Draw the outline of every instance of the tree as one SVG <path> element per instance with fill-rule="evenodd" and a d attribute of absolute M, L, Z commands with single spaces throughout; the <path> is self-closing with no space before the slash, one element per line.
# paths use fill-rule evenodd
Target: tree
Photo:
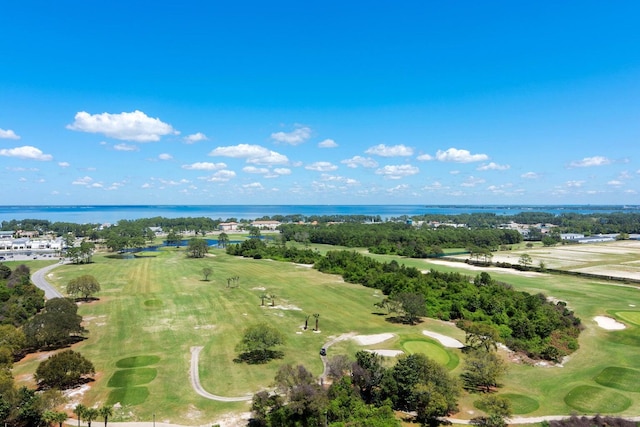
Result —
<path fill-rule="evenodd" d="M 252 363 L 266 363 L 268 360 L 282 356 L 282 353 L 273 350 L 274 347 L 284 344 L 285 340 L 284 334 L 277 329 L 265 323 L 260 323 L 249 327 L 245 330 L 241 341 L 237 347 L 237 351 L 241 351 L 240 359 Z"/>
<path fill-rule="evenodd" d="M 44 311 L 35 315 L 23 327 L 27 346 L 38 349 L 55 347 L 67 344 L 85 331 L 81 324 L 82 320 L 81 316 L 77 315 L 78 306 L 67 298 L 55 298 L 48 300 L 45 304 Z"/>
<path fill-rule="evenodd" d="M 84 376 L 96 374 L 93 364 L 79 353 L 70 350 L 66 350 L 59 353 L 55 354 L 39 364 L 35 374 L 35 378 L 39 386 L 51 388 L 66 389 L 78 384 Z"/>
<path fill-rule="evenodd" d="M 81 420 L 84 418 L 87 407 L 81 404 L 77 404 L 74 408 L 73 411 L 77 418 L 78 422 L 78 427 L 80 427 Z"/>
<path fill-rule="evenodd" d="M 208 277 L 213 273 L 213 269 L 210 267 L 204 267 L 202 271 L 202 272 L 204 276 L 204 280 L 207 281 L 208 281 Z"/>
<path fill-rule="evenodd" d="M 259 239 L 261 235 L 260 229 L 259 228 L 254 226 L 250 226 L 249 228 L 248 226 L 248 237 L 251 239 Z"/>
<path fill-rule="evenodd" d="M 393 297 L 400 305 L 404 314 L 405 321 L 412 325 L 418 321 L 420 316 L 424 316 L 427 314 L 424 296 L 423 294 L 416 292 L 402 292 Z"/>
<path fill-rule="evenodd" d="M 499 379 L 503 376 L 507 369 L 505 362 L 493 351 L 487 351 L 483 349 L 478 349 L 468 353 L 465 360 L 464 369 L 461 376 L 467 389 L 476 390 L 481 390 L 485 392 L 490 392 L 492 387 L 498 386 Z"/>
<path fill-rule="evenodd" d="M 88 427 L 91 427 L 91 422 L 99 416 L 99 410 L 91 407 L 92 408 L 87 408 L 85 412 L 84 417 L 87 422 Z"/>
<path fill-rule="evenodd" d="M 273 307 L 275 306 L 275 302 L 277 295 L 272 293 L 272 294 L 269 295 L 269 297 L 271 301 L 271 306 Z"/>
<path fill-rule="evenodd" d="M 69 418 L 65 412 L 60 412 L 48 410 L 44 412 L 42 417 L 45 422 L 52 424 L 56 424 L 60 427 L 62 427 L 63 423 Z"/>
<path fill-rule="evenodd" d="M 505 397 L 493 395 L 485 395 L 477 402 L 477 406 L 485 412 L 487 416 L 476 417 L 471 419 L 471 424 L 486 427 L 505 427 L 509 424 L 505 420 L 511 417 L 512 411 L 510 401 Z"/>
<path fill-rule="evenodd" d="M 313 315 L 315 319 L 315 331 L 319 331 L 319 324 L 318 326 L 320 314 L 317 313 L 313 314 Z"/>
<path fill-rule="evenodd" d="M 497 349 L 497 345 L 500 338 L 497 329 L 490 325 L 482 323 L 465 321 L 459 325 L 465 332 L 465 339 L 467 347 L 473 350 L 483 350 L 487 352 Z"/>
<path fill-rule="evenodd" d="M 189 257 L 196 258 L 202 258 L 208 253 L 209 247 L 207 241 L 203 239 L 197 238 L 193 238 L 189 240 L 187 251 Z"/>
<path fill-rule="evenodd" d="M 167 235 L 166 240 L 166 244 L 169 246 L 177 246 L 181 243 L 182 239 L 182 235 L 178 233 L 177 233 L 173 230 L 171 230 Z"/>
<path fill-rule="evenodd" d="M 82 275 L 71 280 L 69 282 L 67 285 L 67 293 L 70 295 L 80 295 L 86 302 L 94 294 L 100 291 L 101 288 L 99 283 L 95 277 L 87 274 L 88 275 Z"/>
<path fill-rule="evenodd" d="M 264 306 L 265 304 L 265 299 L 267 299 L 269 298 L 269 294 L 266 293 L 262 293 L 260 296 L 261 300 L 261 306 Z"/>
<path fill-rule="evenodd" d="M 522 254 L 519 259 L 519 264 L 526 268 L 532 264 L 532 259 L 530 255 L 525 253 L 526 254 Z"/>
<path fill-rule="evenodd" d="M 219 247 L 226 248 L 229 243 L 229 239 L 230 241 L 228 234 L 224 232 L 221 232 L 218 237 L 218 245 Z"/>
<path fill-rule="evenodd" d="M 111 406 L 106 406 L 106 405 L 99 408 L 99 414 L 104 420 L 104 426 L 107 427 L 108 418 L 112 416 L 113 414 L 113 407 Z"/>

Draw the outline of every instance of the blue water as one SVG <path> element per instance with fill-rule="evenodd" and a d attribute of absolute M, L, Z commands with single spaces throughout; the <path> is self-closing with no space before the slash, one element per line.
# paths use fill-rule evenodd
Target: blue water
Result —
<path fill-rule="evenodd" d="M 89 223 L 116 223 L 120 220 L 132 220 L 159 216 L 169 218 L 194 217 L 209 217 L 217 220 L 238 219 L 254 219 L 266 216 L 299 214 L 304 216 L 351 215 L 379 216 L 384 220 L 397 217 L 430 214 L 442 214 L 447 215 L 484 212 L 500 215 L 512 215 L 524 211 L 553 213 L 557 215 L 569 212 L 587 214 L 597 212 L 640 212 L 640 206 L 617 206 L 575 205 L 561 206 L 557 205 L 543 206 L 507 205 L 498 206 L 450 205 L 429 206 L 425 205 L 190 205 L 186 206 L 174 205 L 84 205 L 70 206 L 0 206 L 0 221 L 31 219 L 48 220 L 52 222 Z"/>

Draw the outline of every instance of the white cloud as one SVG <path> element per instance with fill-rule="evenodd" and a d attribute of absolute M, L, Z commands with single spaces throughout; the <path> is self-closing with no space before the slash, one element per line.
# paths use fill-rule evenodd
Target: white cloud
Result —
<path fill-rule="evenodd" d="M 329 162 L 323 161 L 318 161 L 320 162 L 315 162 L 306 166 L 305 165 L 305 169 L 315 171 L 324 172 L 333 171 L 337 169 L 338 169 L 338 167 Z"/>
<path fill-rule="evenodd" d="M 443 184 L 438 181 L 434 181 L 432 184 L 424 186 L 423 189 L 429 191 L 441 190 L 442 189 L 448 188 L 449 187 L 444 187 Z"/>
<path fill-rule="evenodd" d="M 448 148 L 446 151 L 438 150 L 435 157 L 439 161 L 445 162 L 468 163 L 488 160 L 489 157 L 485 154 L 471 154 L 468 150 L 452 148 Z"/>
<path fill-rule="evenodd" d="M 321 148 L 333 148 L 338 147 L 338 144 L 332 139 L 326 139 L 318 143 L 318 147 Z"/>
<path fill-rule="evenodd" d="M 394 187 L 390 188 L 386 190 L 388 194 L 400 193 L 406 191 L 408 188 L 409 190 L 409 185 L 405 184 L 401 184 Z"/>
<path fill-rule="evenodd" d="M 137 146 L 121 143 L 120 144 L 116 144 L 113 148 L 117 151 L 139 151 L 139 149 Z"/>
<path fill-rule="evenodd" d="M 245 184 L 242 186 L 244 189 L 259 190 L 263 190 L 264 188 L 261 183 L 257 182 L 254 182 L 249 184 Z"/>
<path fill-rule="evenodd" d="M 342 183 L 348 185 L 357 185 L 360 183 L 356 180 L 351 178 L 347 178 L 342 176 L 334 175 L 324 173 L 320 176 L 322 181 L 333 182 L 337 182 Z"/>
<path fill-rule="evenodd" d="M 197 133 L 189 135 L 183 138 L 183 141 L 190 144 L 192 143 L 209 140 L 208 139 L 208 138 L 204 133 L 198 132 Z"/>
<path fill-rule="evenodd" d="M 58 162 L 58 166 L 63 167 L 61 168 L 66 168 L 70 166 L 70 163 L 66 162 Z"/>
<path fill-rule="evenodd" d="M 276 174 L 281 175 L 289 175 L 291 174 L 291 170 L 288 168 L 274 168 L 273 172 Z"/>
<path fill-rule="evenodd" d="M 534 172 L 527 172 L 521 175 L 521 178 L 530 179 L 536 179 L 540 178 L 540 175 Z"/>
<path fill-rule="evenodd" d="M 160 119 L 148 117 L 144 112 L 137 110 L 130 113 L 125 112 L 116 114 L 105 113 L 92 115 L 84 111 L 76 113 L 74 122 L 66 127 L 67 129 L 91 133 L 100 133 L 104 135 L 115 139 L 142 142 L 159 141 L 161 136 L 172 134 L 178 134 L 171 125 L 163 122 Z"/>
<path fill-rule="evenodd" d="M 494 170 L 502 171 L 510 169 L 510 165 L 501 165 L 494 162 L 491 162 L 487 164 L 484 164 L 476 169 L 479 171 L 483 171 Z"/>
<path fill-rule="evenodd" d="M 93 180 L 92 178 L 88 176 L 83 176 L 85 177 L 79 178 L 77 179 L 72 182 L 72 185 L 83 185 L 88 186 L 92 184 Z"/>
<path fill-rule="evenodd" d="M 356 168 L 360 166 L 367 168 L 374 168 L 378 166 L 377 162 L 371 158 L 367 158 L 359 156 L 355 156 L 350 159 L 346 159 L 341 161 L 341 163 L 346 164 L 350 168 Z"/>
<path fill-rule="evenodd" d="M 226 182 L 230 180 L 236 176 L 236 173 L 232 171 L 228 170 L 220 170 L 212 175 L 208 178 L 207 179 L 208 181 L 217 182 Z"/>
<path fill-rule="evenodd" d="M 586 157 L 581 160 L 577 161 L 572 161 L 569 166 L 572 167 L 587 167 L 607 165 L 611 163 L 611 160 L 603 156 L 596 156 L 592 157 Z"/>
<path fill-rule="evenodd" d="M 158 155 L 158 159 L 161 160 L 172 160 L 173 158 L 174 157 L 170 154 L 166 153 L 162 153 Z"/>
<path fill-rule="evenodd" d="M 20 139 L 20 135 L 19 137 L 13 130 L 9 129 L 5 130 L 1 128 L 0 129 L 0 139 L 11 139 L 16 140 Z"/>
<path fill-rule="evenodd" d="M 244 173 L 259 174 L 267 174 L 270 172 L 268 168 L 260 168 L 253 166 L 247 166 L 242 169 Z"/>
<path fill-rule="evenodd" d="M 611 180 L 607 182 L 607 185 L 614 186 L 622 186 L 624 183 L 622 181 L 616 180 Z"/>
<path fill-rule="evenodd" d="M 565 185 L 570 188 L 577 188 L 582 187 L 585 181 L 579 180 L 574 180 L 570 181 L 567 181 Z"/>
<path fill-rule="evenodd" d="M 228 166 L 224 163 L 196 162 L 195 163 L 182 165 L 182 168 L 188 170 L 218 170 L 226 168 Z"/>
<path fill-rule="evenodd" d="M 371 147 L 365 151 L 365 153 L 379 156 L 384 157 L 409 156 L 413 155 L 413 149 L 402 144 L 393 146 L 387 146 L 384 144 L 378 144 L 378 145 Z"/>
<path fill-rule="evenodd" d="M 428 154 L 422 154 L 417 157 L 417 160 L 422 161 L 429 161 L 433 160 L 433 156 L 432 156 Z"/>
<path fill-rule="evenodd" d="M 14 172 L 36 172 L 40 170 L 38 168 L 34 168 L 16 167 L 6 167 L 6 171 L 7 170 Z"/>
<path fill-rule="evenodd" d="M 280 142 L 292 145 L 297 145 L 302 143 L 311 137 L 311 128 L 304 126 L 298 126 L 291 132 L 276 132 L 271 134 L 271 138 L 276 142 Z"/>
<path fill-rule="evenodd" d="M 239 144 L 234 146 L 218 147 L 213 150 L 209 153 L 209 156 L 221 156 L 235 158 L 242 158 L 246 159 L 247 163 L 265 165 L 280 164 L 284 164 L 288 163 L 288 157 L 258 145 L 243 144 Z"/>
<path fill-rule="evenodd" d="M 381 175 L 389 179 L 400 179 L 404 177 L 414 175 L 419 173 L 419 168 L 409 165 L 387 165 L 375 171 L 376 174 Z"/>
<path fill-rule="evenodd" d="M 474 187 L 487 181 L 481 178 L 477 178 L 473 176 L 469 176 L 461 185 L 461 186 L 466 187 Z"/>
<path fill-rule="evenodd" d="M 0 156 L 11 157 L 34 160 L 43 161 L 49 161 L 53 159 L 53 156 L 48 154 L 44 154 L 41 150 L 35 147 L 31 146 L 23 146 L 10 149 L 0 149 Z"/>

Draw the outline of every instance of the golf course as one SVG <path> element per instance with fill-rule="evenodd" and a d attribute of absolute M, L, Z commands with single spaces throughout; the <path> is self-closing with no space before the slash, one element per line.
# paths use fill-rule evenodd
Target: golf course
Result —
<path fill-rule="evenodd" d="M 343 354 L 352 357 L 359 350 L 377 351 L 384 355 L 423 352 L 455 374 L 461 372 L 464 353 L 438 336 L 464 342 L 464 333 L 452 324 L 424 317 L 419 325 L 392 324 L 375 304 L 385 297 L 377 290 L 344 282 L 341 277 L 321 273 L 307 265 L 229 256 L 222 249 L 211 248 L 206 258 L 189 258 L 183 249 L 167 248 L 143 256 L 121 259 L 97 252 L 90 264 L 57 266 L 45 279 L 65 295 L 66 284 L 77 276 L 91 274 L 102 286 L 96 300 L 80 303 L 79 312 L 83 317 L 88 338 L 72 347 L 94 363 L 96 371 L 95 379 L 70 395 L 68 409 L 81 402 L 86 405 L 114 405 L 113 421 L 156 421 L 187 425 L 204 425 L 229 414 L 249 412 L 251 394 L 271 388 L 278 367 L 286 363 L 303 365 L 319 377 L 325 369 L 318 351 L 330 341 L 327 357 Z M 640 415 L 640 367 L 637 356 L 640 346 L 640 302 L 637 285 L 544 273 L 523 273 L 508 269 L 491 268 L 490 275 L 522 291 L 545 294 L 550 299 L 566 302 L 582 321 L 584 329 L 579 338 L 580 348 L 559 365 L 533 362 L 501 348 L 500 355 L 508 361 L 509 370 L 497 392 L 510 400 L 514 415 L 526 417 L 579 414 Z M 285 333 L 284 357 L 262 365 L 239 362 L 237 346 L 246 327 L 263 321 Z M 640 243 L 616 242 L 590 246 L 601 249 L 597 261 L 589 260 L 590 271 L 595 271 L 598 261 L 607 267 L 608 275 L 620 261 L 630 265 L 640 259 Z M 460 271 L 472 277 L 479 273 L 460 263 L 431 263 L 427 260 L 375 255 L 377 260 L 392 260 L 425 270 Z M 31 354 L 13 367 L 17 383 L 33 385 L 32 374 L 47 354 Z M 456 418 L 469 419 L 481 413 L 476 403 L 481 394 L 464 393 Z M 214 399 L 198 393 L 191 379 L 194 348 L 199 348 L 196 363 L 200 387 L 210 395 L 228 399 Z M 615 331 L 595 321 L 597 315 L 620 323 Z M 553 264 L 553 252 L 547 251 L 545 261 Z M 202 272 L 206 267 L 213 271 L 207 278 Z"/>

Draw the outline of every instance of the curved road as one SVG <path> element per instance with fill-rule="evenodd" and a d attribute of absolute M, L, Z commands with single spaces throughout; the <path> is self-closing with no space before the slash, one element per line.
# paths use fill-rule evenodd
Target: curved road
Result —
<path fill-rule="evenodd" d="M 46 280 L 46 274 L 55 268 L 63 264 L 59 263 L 55 263 L 40 269 L 33 273 L 31 277 L 33 284 L 37 287 L 41 289 L 45 292 L 45 299 L 60 298 L 64 296 Z"/>
<path fill-rule="evenodd" d="M 207 399 L 226 402 L 233 402 L 248 401 L 253 398 L 253 394 L 237 397 L 226 397 L 212 394 L 204 390 L 200 382 L 199 375 L 199 369 L 198 365 L 199 361 L 199 355 L 203 348 L 202 346 L 191 347 L 191 359 L 190 376 L 191 384 L 197 394 Z"/>

